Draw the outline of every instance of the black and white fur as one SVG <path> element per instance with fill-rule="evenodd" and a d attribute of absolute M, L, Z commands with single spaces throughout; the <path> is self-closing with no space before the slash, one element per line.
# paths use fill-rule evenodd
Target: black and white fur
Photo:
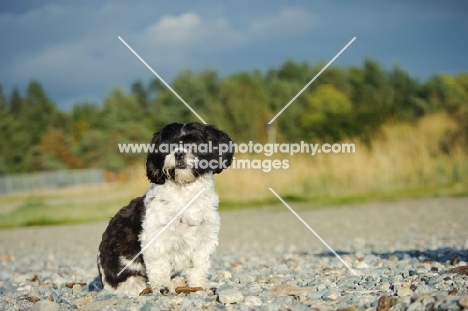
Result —
<path fill-rule="evenodd" d="M 111 219 L 107 228 L 103 234 L 98 256 L 98 269 L 104 289 L 119 295 L 136 296 L 149 285 L 152 289 L 165 294 L 175 292 L 171 277 L 175 272 L 184 271 L 189 286 L 207 288 L 207 274 L 210 267 L 210 257 L 218 244 L 220 221 L 218 210 L 219 199 L 215 191 L 213 174 L 221 172 L 225 167 L 209 168 L 201 169 L 192 165 L 202 159 L 211 160 L 221 157 L 227 166 L 231 164 L 233 153 L 229 151 L 220 155 L 216 147 L 220 144 L 229 144 L 231 140 L 228 135 L 214 127 L 193 122 L 185 124 L 175 123 L 166 126 L 154 135 L 151 143 L 157 147 L 163 144 L 212 144 L 214 152 L 190 152 L 181 148 L 168 153 L 148 153 L 146 160 L 146 174 L 152 184 L 144 196 L 134 199 Z M 202 188 L 206 189 L 184 212 L 180 217 L 157 238 L 150 245 L 131 265 L 118 276 L 117 274 L 149 243 Z"/>

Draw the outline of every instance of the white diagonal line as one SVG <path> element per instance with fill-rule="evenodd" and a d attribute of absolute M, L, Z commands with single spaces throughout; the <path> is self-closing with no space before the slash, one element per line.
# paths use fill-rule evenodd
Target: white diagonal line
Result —
<path fill-rule="evenodd" d="M 169 84 L 167 84 L 165 80 L 156 73 L 139 55 L 139 54 L 134 51 L 125 41 L 125 40 L 118 36 L 118 39 L 136 56 L 153 74 L 179 99 L 187 108 L 201 120 L 203 124 L 207 124 L 201 117 L 201 116 L 196 113 L 196 111 L 191 108 L 175 91 L 171 88 Z"/>
<path fill-rule="evenodd" d="M 118 276 L 132 264 L 134 260 L 144 252 L 154 241 L 157 238 L 185 211 L 201 194 L 205 189 L 206 188 L 203 188 L 192 198 L 174 218 L 159 231 L 139 253 L 132 258 L 132 260 L 116 275 Z"/>
<path fill-rule="evenodd" d="M 306 226 L 323 244 L 341 261 L 354 275 L 357 275 L 357 273 L 339 256 L 326 242 L 297 214 L 272 188 L 268 188 L 288 209 Z"/>
<path fill-rule="evenodd" d="M 326 64 L 320 72 L 302 89 L 301 90 L 295 97 L 291 99 L 289 103 L 284 107 L 281 110 L 268 124 L 272 124 L 272 122 L 290 106 L 294 101 L 295 100 L 299 97 L 301 93 L 315 81 L 318 76 L 320 76 L 328 67 L 330 65 L 349 47 L 356 38 L 357 37 L 353 37 L 353 38 L 345 47 L 341 49 L 341 51 L 337 54 L 335 56 L 330 62 Z"/>

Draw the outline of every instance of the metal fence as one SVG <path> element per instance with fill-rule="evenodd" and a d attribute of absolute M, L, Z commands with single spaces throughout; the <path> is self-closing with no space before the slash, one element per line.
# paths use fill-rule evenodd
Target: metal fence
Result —
<path fill-rule="evenodd" d="M 0 195 L 18 192 L 39 192 L 45 190 L 50 190 L 89 184 L 100 184 L 106 182 L 105 174 L 105 170 L 101 169 L 85 169 L 81 170 L 64 170 L 49 172 L 43 172 L 0 176 Z"/>

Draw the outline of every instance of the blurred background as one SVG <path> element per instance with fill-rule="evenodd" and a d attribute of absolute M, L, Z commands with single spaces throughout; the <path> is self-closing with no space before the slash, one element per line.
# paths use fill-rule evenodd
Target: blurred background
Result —
<path fill-rule="evenodd" d="M 391 3 L 326 1 L 258 1 L 251 3 L 200 1 L 136 1 L 110 1 L 94 2 L 14 1 L 0 3 L 0 183 L 0 227 L 69 223 L 106 220 L 133 197 L 143 195 L 149 185 L 144 174 L 144 154 L 120 154 L 117 143 L 148 143 L 153 133 L 167 123 L 199 121 L 116 37 L 121 37 L 208 122 L 227 132 L 235 142 L 322 143 L 356 143 L 356 154 L 278 155 L 270 158 L 289 159 L 289 168 L 264 172 L 260 169 L 240 170 L 229 169 L 215 178 L 222 210 L 270 204 L 278 201 L 267 189 L 272 187 L 287 200 L 308 202 L 309 207 L 368 201 L 434 196 L 468 196 L 468 25 L 468 2 L 396 1 Z M 356 35 L 356 40 L 274 123 L 269 137 L 266 124 Z M 243 154 L 237 158 L 262 159 L 267 156 Z"/>

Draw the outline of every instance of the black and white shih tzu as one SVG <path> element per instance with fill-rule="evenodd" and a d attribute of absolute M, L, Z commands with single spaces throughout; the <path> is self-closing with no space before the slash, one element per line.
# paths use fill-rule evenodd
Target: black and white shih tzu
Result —
<path fill-rule="evenodd" d="M 218 211 L 219 200 L 214 188 L 214 175 L 231 165 L 233 154 L 232 148 L 219 148 L 222 144 L 231 146 L 232 142 L 228 135 L 212 126 L 194 122 L 185 124 L 173 123 L 166 126 L 154 135 L 151 142 L 155 148 L 155 152 L 148 152 L 146 160 L 146 174 L 152 184 L 145 195 L 134 199 L 111 219 L 107 228 L 103 234 L 98 256 L 98 270 L 104 289 L 119 295 L 137 296 L 148 287 L 165 294 L 174 293 L 175 289 L 170 277 L 177 272 L 184 272 L 189 287 L 207 287 L 207 276 L 210 265 L 210 258 L 218 244 L 218 238 L 220 227 L 220 217 Z M 153 239 L 203 188 L 204 190 L 170 226 L 155 239 Z M 205 148 L 195 148 L 203 144 Z M 178 146 L 175 148 L 167 148 L 167 146 Z M 140 253 L 132 263 L 127 265 Z"/>

